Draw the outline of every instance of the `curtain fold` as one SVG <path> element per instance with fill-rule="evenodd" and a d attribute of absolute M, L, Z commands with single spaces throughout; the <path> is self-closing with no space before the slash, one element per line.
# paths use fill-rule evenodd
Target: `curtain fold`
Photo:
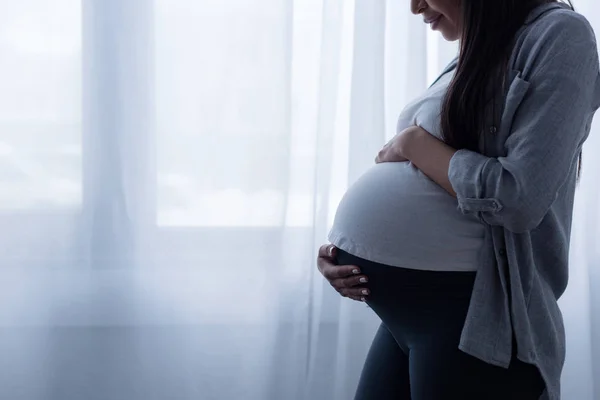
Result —
<path fill-rule="evenodd" d="M 0 1 L 0 269 L 0 398 L 13 400 L 224 399 L 344 400 L 352 398 L 365 358 L 379 322 L 368 306 L 341 298 L 320 276 L 315 264 L 317 248 L 325 242 L 338 203 L 347 188 L 372 162 L 381 146 L 395 134 L 396 119 L 403 106 L 426 87 L 456 54 L 457 45 L 447 43 L 410 13 L 409 4 L 392 0 L 52 0 Z M 564 399 L 600 399 L 594 380 L 600 376 L 600 349 L 595 339 L 600 332 L 599 299 L 600 175 L 600 126 L 596 122 L 584 151 L 584 172 L 577 194 L 571 253 L 571 283 L 561 302 L 568 333 L 568 355 L 563 380 Z M 591 0 L 579 0 L 576 5 L 600 32 L 599 6 Z"/>

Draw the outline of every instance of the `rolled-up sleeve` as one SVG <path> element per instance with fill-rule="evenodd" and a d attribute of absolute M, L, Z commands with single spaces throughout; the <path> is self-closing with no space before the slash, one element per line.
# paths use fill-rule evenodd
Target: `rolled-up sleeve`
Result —
<path fill-rule="evenodd" d="M 518 106 L 511 121 L 501 121 L 510 124 L 510 131 L 505 143 L 505 157 L 492 158 L 467 150 L 458 150 L 451 159 L 448 176 L 457 197 L 461 212 L 477 214 L 484 223 L 502 226 L 514 232 L 524 232 L 536 228 L 544 218 L 571 173 L 589 131 L 589 127 L 594 111 L 598 108 L 600 85 L 597 47 L 593 31 L 585 19 L 573 13 L 558 13 L 557 17 L 540 27 L 538 32 L 530 33 L 520 51 L 527 51 L 527 62 L 522 71 L 528 84 L 527 92 Z"/>

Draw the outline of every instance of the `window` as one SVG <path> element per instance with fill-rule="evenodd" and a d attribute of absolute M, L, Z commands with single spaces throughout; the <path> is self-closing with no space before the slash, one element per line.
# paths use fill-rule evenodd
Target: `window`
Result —
<path fill-rule="evenodd" d="M 163 227 L 236 227 L 241 228 L 310 227 L 313 223 L 315 162 L 318 149 L 315 135 L 318 118 L 319 95 L 323 4 L 322 0 L 283 2 L 276 0 L 240 0 L 230 1 L 158 0 L 156 4 L 155 41 L 158 171 L 157 224 Z M 344 169 L 340 168 L 337 194 L 328 199 L 332 206 L 338 202 L 344 187 Z M 347 85 L 340 85 L 341 112 L 347 111 L 349 95 Z M 346 51 L 347 66 L 351 65 L 351 53 Z M 339 135 L 340 145 L 344 146 L 345 135 Z M 349 72 L 340 78 L 349 80 Z"/>
<path fill-rule="evenodd" d="M 0 180 L 0 212 L 32 210 L 73 209 L 81 204 L 81 23 L 81 8 L 79 0 L 55 0 L 51 2 L 36 0 L 25 0 L 16 2 L 4 2 L 0 16 L 0 62 L 2 69 L 0 76 Z"/>

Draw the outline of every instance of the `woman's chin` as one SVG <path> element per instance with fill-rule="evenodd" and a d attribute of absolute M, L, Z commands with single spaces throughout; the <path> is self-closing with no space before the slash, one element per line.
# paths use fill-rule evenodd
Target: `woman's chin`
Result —
<path fill-rule="evenodd" d="M 441 32 L 440 32 L 446 41 L 453 42 L 459 40 L 460 36 L 458 32 L 450 32 L 445 30 L 441 30 Z"/>

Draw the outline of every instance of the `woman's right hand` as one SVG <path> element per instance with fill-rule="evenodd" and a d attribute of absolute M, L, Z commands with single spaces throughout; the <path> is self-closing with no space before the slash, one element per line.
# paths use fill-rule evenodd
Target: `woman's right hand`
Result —
<path fill-rule="evenodd" d="M 358 301 L 364 302 L 370 293 L 368 289 L 360 286 L 367 283 L 369 279 L 364 275 L 360 275 L 360 267 L 351 265 L 337 265 L 335 260 L 337 249 L 334 245 L 329 244 L 321 246 L 318 253 L 317 264 L 318 268 L 321 273 L 329 282 L 334 289 L 343 296 Z"/>

